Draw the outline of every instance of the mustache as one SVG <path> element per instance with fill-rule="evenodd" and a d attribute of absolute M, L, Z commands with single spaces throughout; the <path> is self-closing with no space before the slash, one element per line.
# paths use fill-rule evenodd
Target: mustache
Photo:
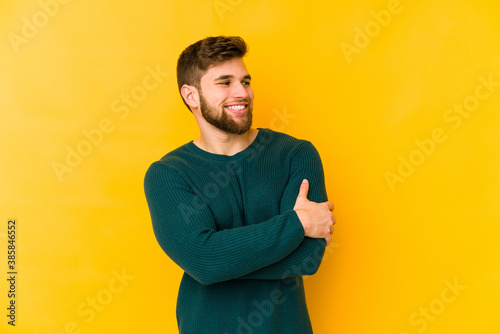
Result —
<path fill-rule="evenodd" d="M 241 99 L 243 100 L 238 100 L 225 103 L 224 106 L 230 105 L 238 103 L 241 103 L 250 104 L 251 101 L 247 99 Z"/>

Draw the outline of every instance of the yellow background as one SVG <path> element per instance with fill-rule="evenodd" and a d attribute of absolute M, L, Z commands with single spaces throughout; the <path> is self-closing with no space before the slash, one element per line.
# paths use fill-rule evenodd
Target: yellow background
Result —
<path fill-rule="evenodd" d="M 0 55 L 1 239 L 0 328 L 2 333 L 176 333 L 175 302 L 182 271 L 159 249 L 153 234 L 143 190 L 143 177 L 150 163 L 198 135 L 196 124 L 177 93 L 175 73 L 176 58 L 187 45 L 212 35 L 242 35 L 251 48 L 245 62 L 253 78 L 255 96 L 254 126 L 269 127 L 312 141 L 321 154 L 325 168 L 328 194 L 336 206 L 337 225 L 333 243 L 317 275 L 306 279 L 307 298 L 315 333 L 365 334 L 464 333 L 499 333 L 498 304 L 500 297 L 500 115 L 500 88 L 497 84 L 468 117 L 449 114 L 450 108 L 472 101 L 477 88 L 484 98 L 488 90 L 481 86 L 481 79 L 500 82 L 500 7 L 495 1 L 429 0 L 299 1 L 252 1 L 248 0 L 192 1 L 69 1 L 1 0 L 0 5 Z M 17 218 L 18 245 L 17 327 L 7 326 L 7 220 Z M 68 147 L 76 150 L 78 146 L 87 154 L 58 176 L 53 167 L 67 164 Z M 415 141 L 427 142 L 435 129 L 441 129 L 447 139 L 422 154 Z M 402 160 L 412 158 L 420 164 L 391 185 L 385 177 L 397 174 Z M 85 146 L 85 132 L 98 128 L 104 122 L 107 133 L 94 137 L 95 145 Z M 137 105 L 116 112 L 122 96 L 134 92 Z M 148 71 L 159 70 L 162 76 L 154 86 Z M 455 282 L 462 288 L 454 294 L 447 286 Z M 89 312 L 92 300 L 97 300 L 99 311 Z M 389 18 L 378 13 L 389 8 L 394 11 Z M 125 282 L 117 281 L 116 274 L 126 272 Z M 153 89 L 140 88 L 145 80 Z M 348 44 L 352 53 L 342 52 Z"/>

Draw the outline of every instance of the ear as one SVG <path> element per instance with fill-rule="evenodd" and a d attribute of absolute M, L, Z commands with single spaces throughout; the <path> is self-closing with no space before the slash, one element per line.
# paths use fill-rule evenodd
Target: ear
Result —
<path fill-rule="evenodd" d="M 190 85 L 184 84 L 181 88 L 181 94 L 184 100 L 190 107 L 195 109 L 199 107 L 199 96 L 198 91 L 196 87 Z"/>

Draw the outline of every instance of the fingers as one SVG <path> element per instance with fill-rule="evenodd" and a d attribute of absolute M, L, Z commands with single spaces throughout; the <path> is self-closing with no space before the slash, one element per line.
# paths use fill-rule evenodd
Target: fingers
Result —
<path fill-rule="evenodd" d="M 332 239 L 331 235 L 334 233 L 334 226 L 336 223 L 336 218 L 332 215 L 331 219 L 332 221 L 332 225 L 329 226 L 329 234 L 325 239 L 327 243 L 327 246 L 331 243 Z"/>
<path fill-rule="evenodd" d="M 305 197 L 303 198 L 307 199 L 307 196 L 309 188 L 309 184 L 307 179 L 304 179 L 301 184 L 299 191 L 298 197 Z"/>
<path fill-rule="evenodd" d="M 330 245 L 331 241 L 332 241 L 332 237 L 331 235 L 333 234 L 334 230 L 334 226 L 332 225 L 328 228 L 330 229 L 329 233 L 330 231 L 329 235 L 328 235 L 324 238 L 326 242 L 326 246 Z"/>
<path fill-rule="evenodd" d="M 328 202 L 324 202 L 324 203 L 327 207 L 329 211 L 333 211 L 334 209 L 334 204 L 330 201 L 326 201 Z"/>
<path fill-rule="evenodd" d="M 326 246 L 329 246 L 332 240 L 332 239 L 330 235 L 326 237 L 325 236 Z"/>

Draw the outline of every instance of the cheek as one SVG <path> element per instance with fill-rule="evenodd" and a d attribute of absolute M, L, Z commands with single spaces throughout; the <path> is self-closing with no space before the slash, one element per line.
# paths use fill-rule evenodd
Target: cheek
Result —
<path fill-rule="evenodd" d="M 251 100 L 253 100 L 254 96 L 254 95 L 253 91 L 251 87 L 249 87 L 247 91 L 247 93 Z"/>
<path fill-rule="evenodd" d="M 223 102 L 228 99 L 227 93 L 222 90 L 213 90 L 212 92 L 211 90 L 211 94 L 210 98 L 213 103 L 218 104 L 222 103 Z"/>
<path fill-rule="evenodd" d="M 225 96 L 222 92 L 215 90 L 208 90 L 205 92 L 204 90 L 203 95 L 204 97 L 206 102 L 210 105 L 216 107 L 221 106 L 219 105 L 225 101 Z"/>

